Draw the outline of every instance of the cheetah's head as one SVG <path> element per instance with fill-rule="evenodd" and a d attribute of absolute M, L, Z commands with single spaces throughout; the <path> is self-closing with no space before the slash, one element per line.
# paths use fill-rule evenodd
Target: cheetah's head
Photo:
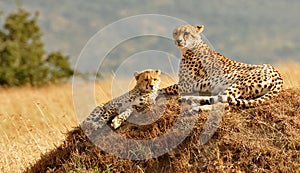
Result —
<path fill-rule="evenodd" d="M 135 72 L 134 75 L 137 82 L 136 86 L 140 91 L 145 92 L 151 92 L 156 91 L 160 88 L 159 87 L 161 81 L 160 77 L 161 71 L 159 70 L 155 70 L 150 69 L 140 72 Z"/>
<path fill-rule="evenodd" d="M 194 47 L 195 43 L 197 43 L 200 39 L 201 41 L 200 33 L 204 30 L 204 26 L 202 25 L 198 26 L 186 25 L 182 25 L 184 26 L 180 26 L 174 29 L 173 34 L 174 41 L 176 46 L 180 49 L 189 49 L 193 47 Z"/>

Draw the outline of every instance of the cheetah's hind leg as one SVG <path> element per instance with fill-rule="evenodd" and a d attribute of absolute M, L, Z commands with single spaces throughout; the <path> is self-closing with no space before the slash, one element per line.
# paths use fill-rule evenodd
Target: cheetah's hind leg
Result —
<path fill-rule="evenodd" d="M 90 114 L 80 125 L 81 128 L 87 136 L 91 135 L 93 131 L 97 131 L 96 130 L 101 128 L 106 124 L 106 120 L 104 119 L 102 115 L 103 113 L 103 105 L 99 105 L 101 106 L 97 106 Z"/>

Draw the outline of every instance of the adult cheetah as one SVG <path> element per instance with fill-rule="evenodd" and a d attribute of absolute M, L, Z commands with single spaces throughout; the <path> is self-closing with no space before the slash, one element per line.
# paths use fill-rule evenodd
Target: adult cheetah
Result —
<path fill-rule="evenodd" d="M 229 59 L 215 51 L 206 44 L 201 37 L 200 33 L 204 30 L 204 26 L 183 25 L 176 28 L 173 33 L 174 42 L 180 50 L 182 54 L 182 58 L 180 63 L 179 78 L 179 82 L 166 88 L 159 90 L 159 94 L 172 95 L 186 95 L 191 94 L 208 95 L 216 95 L 206 100 L 206 104 L 211 104 L 219 101 L 229 103 L 229 105 L 234 105 L 244 107 L 252 107 L 266 101 L 279 94 L 282 89 L 283 81 L 279 73 L 270 64 L 256 65 L 246 64 Z"/>
<path fill-rule="evenodd" d="M 139 112 L 148 111 L 153 103 L 154 103 L 158 93 L 159 86 L 161 81 L 160 76 L 161 73 L 160 70 L 155 70 L 149 69 L 138 73 L 136 71 L 134 75 L 136 80 L 136 84 L 134 88 L 128 92 L 100 106 L 97 106 L 85 120 L 81 123 L 81 127 L 86 134 L 89 135 L 94 131 L 104 126 L 106 123 L 111 121 L 111 126 L 116 129 L 134 112 Z"/>

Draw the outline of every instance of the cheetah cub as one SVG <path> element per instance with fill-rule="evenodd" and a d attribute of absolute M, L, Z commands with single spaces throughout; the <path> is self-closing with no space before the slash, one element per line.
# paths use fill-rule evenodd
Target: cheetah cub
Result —
<path fill-rule="evenodd" d="M 96 107 L 86 119 L 81 123 L 81 127 L 86 134 L 89 135 L 94 131 L 102 127 L 106 124 L 111 121 L 111 126 L 115 129 L 121 126 L 122 123 L 134 112 L 138 112 L 149 111 L 152 104 L 154 104 L 156 98 L 158 94 L 157 92 L 161 81 L 160 76 L 161 73 L 160 70 L 155 70 L 150 69 L 140 72 L 135 72 L 134 76 L 136 80 L 136 84 L 134 88 L 128 92 L 102 105 Z"/>

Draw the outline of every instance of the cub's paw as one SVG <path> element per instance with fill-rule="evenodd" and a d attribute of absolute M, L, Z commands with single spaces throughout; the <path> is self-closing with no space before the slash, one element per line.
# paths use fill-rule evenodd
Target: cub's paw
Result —
<path fill-rule="evenodd" d="M 118 118 L 114 118 L 112 121 L 111 126 L 115 129 L 119 128 L 123 122 L 123 120 Z"/>

